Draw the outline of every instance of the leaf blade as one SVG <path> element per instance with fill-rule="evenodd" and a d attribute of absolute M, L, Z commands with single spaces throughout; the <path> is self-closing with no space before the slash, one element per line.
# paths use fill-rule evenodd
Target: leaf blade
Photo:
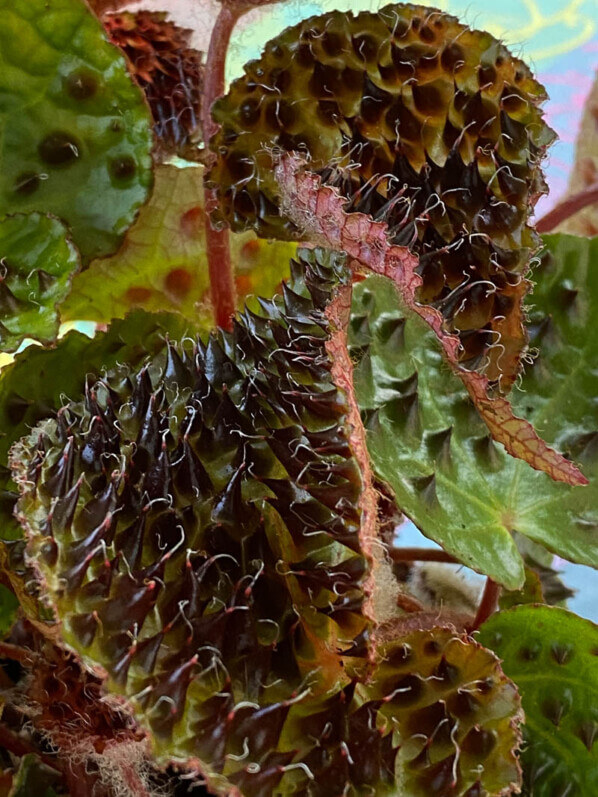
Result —
<path fill-rule="evenodd" d="M 533 605 L 518 607 L 496 614 L 483 625 L 479 637 L 481 643 L 493 647 L 503 660 L 503 670 L 519 685 L 527 720 L 524 729 L 524 737 L 527 743 L 522 754 L 524 769 L 524 781 L 531 793 L 540 797 L 568 788 L 581 797 L 592 797 L 598 788 L 598 746 L 593 743 L 598 730 L 598 716 L 595 709 L 598 696 L 598 626 L 561 608 Z"/>
<path fill-rule="evenodd" d="M 142 96 L 129 75 L 123 57 L 106 41 L 101 25 L 84 4 L 75 0 L 58 0 L 50 7 L 42 0 L 23 3 L 1 0 L 0 7 L 3 22 L 0 34 L 0 120 L 3 130 L 0 152 L 0 212 L 51 212 L 70 224 L 74 240 L 85 259 L 114 250 L 147 196 L 152 180 L 150 116 Z"/>
<path fill-rule="evenodd" d="M 593 336 L 586 333 L 598 303 L 598 280 L 593 265 L 598 257 L 598 242 L 568 237 L 546 236 L 552 263 L 541 266 L 532 322 L 532 342 L 542 345 L 541 353 L 522 381 L 523 390 L 513 394 L 515 409 L 536 424 L 538 418 L 549 441 L 574 453 L 582 446 L 580 458 L 591 481 L 588 487 L 571 487 L 553 482 L 545 475 L 509 457 L 487 437 L 458 381 L 442 366 L 438 345 L 420 320 L 407 318 L 382 277 L 371 277 L 355 289 L 352 349 L 362 359 L 356 375 L 356 389 L 362 411 L 370 415 L 369 449 L 378 472 L 396 491 L 398 503 L 423 532 L 459 558 L 513 590 L 523 585 L 523 563 L 510 534 L 515 531 L 572 561 L 598 567 L 598 463 L 593 442 L 598 425 L 598 412 L 593 400 L 598 362 L 598 352 Z M 412 480 L 434 475 L 438 505 L 431 508 L 414 491 Z M 381 340 L 380 331 L 400 324 L 402 346 Z M 410 438 L 397 432 L 410 416 L 403 412 L 408 403 L 411 407 L 413 431 Z M 433 447 L 435 435 L 452 430 L 444 451 Z M 563 290 L 575 294 L 578 310 L 562 305 Z M 418 374 L 417 386 L 405 382 Z M 474 513 L 467 504 L 476 501 Z M 546 330 L 547 317 L 552 327 Z"/>
<path fill-rule="evenodd" d="M 3 277 L 0 286 L 0 351 L 14 352 L 26 337 L 47 344 L 55 342 L 59 329 L 59 306 L 67 296 L 71 288 L 73 276 L 80 267 L 79 254 L 67 236 L 67 228 L 57 219 L 37 213 L 5 217 L 0 220 L 0 249 L 2 253 Z"/>

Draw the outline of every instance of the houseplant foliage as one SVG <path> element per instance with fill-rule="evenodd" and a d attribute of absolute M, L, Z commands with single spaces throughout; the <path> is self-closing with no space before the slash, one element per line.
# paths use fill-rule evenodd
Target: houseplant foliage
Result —
<path fill-rule="evenodd" d="M 26 338 L 36 339 L 0 371 L 2 713 L 0 717 L 0 794 L 97 795 L 206 793 L 229 795 L 383 795 L 473 797 L 518 793 L 591 797 L 596 791 L 597 628 L 558 605 L 569 594 L 551 568 L 553 554 L 598 568 L 597 343 L 587 329 L 598 311 L 597 242 L 560 233 L 539 238 L 529 215 L 545 187 L 540 164 L 554 135 L 542 119 L 543 87 L 500 42 L 435 9 L 403 4 L 357 15 L 335 12 L 307 20 L 275 37 L 226 92 L 223 61 L 233 25 L 252 4 L 223 4 L 205 56 L 165 14 L 123 12 L 118 2 L 42 1 L 5 4 L 0 35 L 2 140 L 0 342 L 11 353 Z M 488 578 L 483 594 L 468 604 L 445 596 L 428 603 L 412 589 L 418 552 L 397 548 L 391 529 L 402 512 L 442 547 L 441 560 L 465 564 Z M 57 338 L 59 320 L 98 322 L 92 338 L 73 330 Z"/>

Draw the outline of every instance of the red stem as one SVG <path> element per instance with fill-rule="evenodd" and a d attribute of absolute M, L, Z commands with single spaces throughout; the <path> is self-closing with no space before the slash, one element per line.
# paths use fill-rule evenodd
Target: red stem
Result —
<path fill-rule="evenodd" d="M 211 214 L 218 204 L 216 189 L 205 189 L 206 217 L 205 224 L 207 251 L 212 302 L 216 324 L 225 329 L 232 329 L 232 317 L 236 308 L 236 295 L 230 254 L 229 229 L 215 230 L 211 223 Z M 206 60 L 202 104 L 202 123 L 204 140 L 207 144 L 218 128 L 211 116 L 211 108 L 215 100 L 224 94 L 225 86 L 225 71 L 226 55 L 232 31 L 237 21 L 250 7 L 245 5 L 232 6 L 224 3 L 221 7 L 212 31 Z"/>
<path fill-rule="evenodd" d="M 559 203 L 550 211 L 543 216 L 536 224 L 536 230 L 541 233 L 546 233 L 552 231 L 563 222 L 584 208 L 598 202 L 598 180 L 580 191 L 568 197 Z"/>
<path fill-rule="evenodd" d="M 427 561 L 449 563 L 458 563 L 457 559 L 444 551 L 438 549 L 410 547 L 394 547 L 390 549 L 389 553 L 393 561 L 398 562 Z"/>
<path fill-rule="evenodd" d="M 501 591 L 501 586 L 488 577 L 487 579 L 482 598 L 472 625 L 471 630 L 476 630 L 498 609 L 498 603 Z"/>

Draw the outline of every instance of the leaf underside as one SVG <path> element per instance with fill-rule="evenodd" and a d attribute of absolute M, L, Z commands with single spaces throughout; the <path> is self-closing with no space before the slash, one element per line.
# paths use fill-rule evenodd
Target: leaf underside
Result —
<path fill-rule="evenodd" d="M 149 312 L 170 311 L 180 312 L 198 328 L 207 331 L 212 325 L 205 229 L 203 169 L 199 167 L 179 168 L 172 165 L 160 165 L 155 168 L 155 182 L 151 197 L 128 232 L 119 251 L 110 257 L 94 260 L 85 271 L 77 275 L 73 282 L 72 292 L 62 309 L 63 320 L 90 320 L 107 323 L 137 307 Z M 259 239 L 251 232 L 230 235 L 231 252 L 239 307 L 252 295 L 271 296 L 288 275 L 288 263 L 297 246 L 284 242 L 267 242 Z M 249 301 L 252 309 L 257 309 L 258 303 L 254 299 Z"/>

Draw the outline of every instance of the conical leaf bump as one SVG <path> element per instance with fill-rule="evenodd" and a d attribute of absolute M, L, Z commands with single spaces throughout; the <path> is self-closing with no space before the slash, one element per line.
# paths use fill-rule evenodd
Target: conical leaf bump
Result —
<path fill-rule="evenodd" d="M 158 149 L 163 157 L 175 155 L 192 159 L 196 158 L 196 147 L 201 136 L 199 128 L 201 91 L 203 80 L 202 54 L 190 46 L 191 30 L 182 29 L 170 21 L 165 13 L 140 11 L 136 13 L 125 12 L 104 14 L 102 21 L 112 42 L 120 48 L 126 56 L 135 79 L 144 91 L 152 112 Z"/>
<path fill-rule="evenodd" d="M 538 241 L 527 221 L 536 199 L 546 190 L 539 164 L 553 137 L 538 108 L 546 94 L 527 67 L 488 33 L 470 30 L 453 17 L 433 9 L 403 4 L 358 14 L 335 12 L 305 20 L 268 43 L 261 58 L 246 65 L 244 76 L 233 83 L 228 94 L 214 105 L 213 116 L 222 127 L 211 142 L 217 160 L 210 177 L 220 196 L 220 218 L 237 230 L 253 227 L 264 237 L 300 238 L 303 232 L 279 214 L 279 191 L 272 169 L 272 149 L 308 151 L 312 169 L 347 196 L 349 208 L 388 222 L 391 243 L 407 246 L 420 257 L 420 302 L 433 305 L 443 312 L 447 331 L 460 334 L 462 364 L 483 371 L 507 389 L 516 374 L 526 342 L 522 324 L 521 302 L 529 286 L 524 276 Z"/>
<path fill-rule="evenodd" d="M 522 718 L 516 687 L 502 672 L 498 659 L 490 652 L 468 638 L 447 630 L 435 628 L 430 631 L 417 631 L 381 646 L 379 653 L 381 662 L 370 685 L 358 688 L 366 691 L 369 699 L 379 704 L 378 727 L 395 734 L 401 743 L 398 755 L 397 779 L 402 785 L 403 793 L 419 797 L 438 795 L 472 797 L 476 795 L 501 793 L 520 779 L 519 767 L 515 753 L 520 740 L 518 725 Z"/>
<path fill-rule="evenodd" d="M 48 594 L 63 622 L 63 638 L 89 662 L 106 668 L 109 688 L 130 698 L 155 737 L 158 751 L 168 756 L 198 757 L 217 789 L 241 777 L 242 761 L 255 762 L 268 787 L 276 785 L 295 755 L 291 747 L 275 753 L 289 711 L 307 698 L 347 684 L 341 653 L 360 656 L 368 623 L 362 608 L 368 565 L 359 545 L 361 477 L 345 429 L 346 403 L 331 378 L 331 361 L 326 350 L 330 327 L 324 311 L 339 280 L 345 279 L 341 256 L 310 252 L 293 265 L 293 278 L 281 297 L 263 302 L 261 314 L 246 311 L 237 318 L 232 333 L 214 333 L 205 345 L 200 340 L 169 344 L 140 368 L 118 367 L 89 382 L 82 401 L 66 404 L 56 419 L 44 422 L 12 450 L 15 475 L 23 492 L 18 511 L 30 537 L 30 554 L 38 563 Z"/>
<path fill-rule="evenodd" d="M 492 653 L 466 637 L 444 628 L 435 628 L 428 631 L 415 631 L 380 646 L 378 666 L 370 680 L 363 682 L 354 681 L 336 694 L 310 705 L 310 714 L 296 712 L 286 725 L 284 740 L 292 745 L 307 736 L 316 741 L 288 780 L 293 783 L 292 793 L 312 797 L 327 797 L 331 795 L 408 795 L 412 797 L 470 797 L 510 793 L 521 777 L 516 752 L 520 741 L 519 724 L 522 718 L 519 696 L 513 683 L 505 677 L 498 660 Z"/>

